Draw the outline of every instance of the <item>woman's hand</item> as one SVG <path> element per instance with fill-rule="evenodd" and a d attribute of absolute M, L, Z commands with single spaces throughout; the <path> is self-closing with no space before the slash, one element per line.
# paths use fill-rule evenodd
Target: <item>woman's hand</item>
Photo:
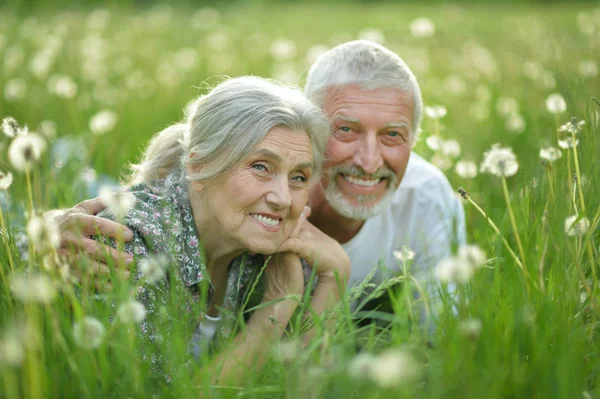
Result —
<path fill-rule="evenodd" d="M 292 252 L 307 262 L 315 271 L 320 280 L 336 280 L 336 274 L 340 279 L 344 287 L 350 274 L 350 260 L 347 254 L 338 242 L 324 233 L 313 225 L 306 219 L 310 214 L 310 208 L 308 207 L 308 211 L 303 213 L 304 217 L 297 227 L 297 232 L 293 234 L 279 247 L 278 252 Z"/>

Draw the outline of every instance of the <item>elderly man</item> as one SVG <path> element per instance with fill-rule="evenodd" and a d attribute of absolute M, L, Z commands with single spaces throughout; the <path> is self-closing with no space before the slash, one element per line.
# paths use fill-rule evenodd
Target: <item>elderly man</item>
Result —
<path fill-rule="evenodd" d="M 436 263 L 451 252 L 454 245 L 465 243 L 464 211 L 443 173 L 410 150 L 418 135 L 422 106 L 421 94 L 416 78 L 399 56 L 384 47 L 368 41 L 354 41 L 337 46 L 320 57 L 310 70 L 305 89 L 306 95 L 327 113 L 332 125 L 326 153 L 327 161 L 321 181 L 312 188 L 309 201 L 312 210 L 310 223 L 341 243 L 349 255 L 352 263 L 349 287 L 358 284 L 380 264 L 373 281 L 377 283 L 399 270 L 399 264 L 392 254 L 405 246 L 415 253 L 411 272 L 422 279 L 429 279 Z M 92 216 L 104 207 L 99 200 L 89 200 L 76 206 L 62 217 L 63 232 L 63 246 L 76 246 L 93 255 L 103 253 L 98 244 L 73 232 L 72 223 L 84 229 L 84 234 L 95 234 L 97 229 L 104 235 L 116 237 L 119 225 Z M 122 236 L 127 240 L 130 236 L 126 231 Z M 116 258 L 116 251 L 110 250 Z"/>

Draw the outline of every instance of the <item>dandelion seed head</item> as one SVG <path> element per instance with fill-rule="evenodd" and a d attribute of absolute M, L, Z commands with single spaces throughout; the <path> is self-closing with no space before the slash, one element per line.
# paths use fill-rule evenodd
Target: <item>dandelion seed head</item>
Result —
<path fill-rule="evenodd" d="M 450 140 L 445 140 L 443 141 L 440 149 L 441 153 L 445 155 L 454 158 L 458 158 L 456 157 L 460 156 L 461 151 L 461 147 L 458 141 L 452 139 Z"/>
<path fill-rule="evenodd" d="M 581 217 L 581 219 L 579 215 L 572 215 L 565 219 L 564 227 L 565 233 L 569 236 L 573 237 L 577 237 L 585 235 L 588 231 L 590 227 L 590 223 L 589 219 L 585 217 Z"/>
<path fill-rule="evenodd" d="M 428 18 L 422 17 L 423 18 L 418 18 L 412 21 L 409 26 L 410 31 L 412 36 L 416 38 L 429 37 L 433 36 L 435 33 L 435 26 L 433 22 Z"/>
<path fill-rule="evenodd" d="M 516 157 L 511 148 L 508 147 L 504 148 L 498 144 L 494 144 L 491 149 L 484 154 L 484 159 L 480 166 L 480 173 L 486 173 L 501 177 L 509 177 L 515 175 L 519 167 Z"/>
<path fill-rule="evenodd" d="M 11 185 L 13 181 L 13 177 L 11 173 L 9 172 L 4 172 L 0 171 L 0 191 L 5 190 L 7 190 Z"/>
<path fill-rule="evenodd" d="M 577 120 L 577 118 L 573 117 L 572 116 L 571 120 L 560 126 L 559 131 L 562 133 L 567 133 L 572 135 L 574 134 L 578 134 L 582 131 L 586 124 L 587 123 L 583 120 Z"/>
<path fill-rule="evenodd" d="M 16 273 L 11 276 L 10 281 L 10 288 L 14 297 L 25 303 L 39 303 L 48 304 L 53 300 L 57 292 L 55 285 L 48 277 L 40 274 L 32 274 Z"/>
<path fill-rule="evenodd" d="M 443 140 L 440 136 L 436 135 L 432 135 L 428 137 L 427 137 L 424 143 L 428 146 L 427 147 L 435 151 L 437 151 L 441 148 L 443 141 Z"/>
<path fill-rule="evenodd" d="M 561 158 L 562 158 L 562 152 L 558 149 L 553 147 L 550 147 L 541 149 L 539 155 L 541 159 L 550 163 L 552 163 Z"/>
<path fill-rule="evenodd" d="M 400 250 L 393 251 L 393 255 L 395 259 L 399 262 L 403 263 L 410 260 L 414 259 L 415 255 L 415 252 L 411 250 L 408 246 L 404 245 L 403 245 Z"/>
<path fill-rule="evenodd" d="M 519 105 L 518 101 L 514 98 L 510 97 L 499 97 L 496 102 L 496 108 L 499 115 L 507 117 L 511 115 L 518 114 L 519 110 Z"/>
<path fill-rule="evenodd" d="M 100 188 L 99 193 L 102 200 L 112 214 L 113 213 L 118 219 L 122 219 L 131 209 L 134 205 L 136 201 L 135 197 L 132 193 L 128 192 L 114 192 L 112 187 L 104 186 Z"/>
<path fill-rule="evenodd" d="M 103 110 L 94 115 L 90 120 L 89 125 L 90 131 L 95 135 L 102 135 L 107 133 L 113 130 L 116 125 L 117 121 L 117 114 L 113 111 L 107 110 Z"/>
<path fill-rule="evenodd" d="M 274 59 L 280 61 L 287 61 L 292 59 L 296 56 L 297 52 L 297 47 L 294 41 L 288 39 L 280 38 L 272 42 L 270 49 L 271 54 Z"/>
<path fill-rule="evenodd" d="M 573 148 L 579 144 L 579 139 L 575 139 L 575 141 L 572 140 L 572 137 L 567 137 L 563 140 L 558 140 L 558 146 L 563 149 L 569 149 Z"/>
<path fill-rule="evenodd" d="M 165 255 L 160 254 L 158 255 L 148 256 L 141 261 L 139 268 L 140 272 L 145 279 L 149 284 L 153 284 L 159 281 L 166 275 L 166 271 L 168 266 L 168 261 Z"/>
<path fill-rule="evenodd" d="M 464 179 L 469 179 L 473 178 L 477 176 L 478 172 L 477 164 L 472 161 L 466 161 L 462 160 L 457 162 L 455 166 L 455 171 L 458 176 Z"/>
<path fill-rule="evenodd" d="M 593 60 L 583 60 L 579 63 L 578 70 L 580 75 L 585 78 L 593 78 L 597 76 L 598 74 L 598 64 Z"/>
<path fill-rule="evenodd" d="M 474 268 L 480 267 L 486 263 L 487 257 L 485 253 L 479 246 L 475 245 L 461 245 L 458 250 L 458 258 L 463 261 L 469 264 Z"/>
<path fill-rule="evenodd" d="M 35 133 L 30 133 L 26 134 L 18 134 L 11 143 L 8 154 L 9 160 L 14 169 L 24 172 L 32 168 L 40 159 L 43 152 L 46 148 L 46 143 L 41 136 Z M 20 133 L 26 130 L 20 129 Z"/>
<path fill-rule="evenodd" d="M 117 311 L 117 317 L 124 323 L 141 323 L 146 316 L 147 312 L 145 306 L 140 302 L 136 300 L 130 300 L 120 305 Z"/>
<path fill-rule="evenodd" d="M 405 351 L 397 349 L 390 349 L 377 356 L 372 365 L 371 372 L 371 378 L 380 386 L 386 388 L 393 388 L 415 382 L 421 377 L 422 369 L 421 365 L 409 354 Z"/>
<path fill-rule="evenodd" d="M 32 217 L 27 225 L 27 234 L 30 241 L 35 246 L 36 250 L 41 252 L 53 249 L 58 248 L 60 244 L 60 230 L 54 218 L 46 215 Z"/>
<path fill-rule="evenodd" d="M 377 28 L 368 28 L 361 30 L 358 35 L 359 39 L 371 41 L 380 44 L 384 44 L 385 42 L 385 36 L 383 32 L 379 29 Z"/>
<path fill-rule="evenodd" d="M 57 125 L 55 121 L 49 120 L 45 120 L 41 121 L 38 128 L 38 132 L 48 139 L 48 140 L 52 140 L 56 137 L 57 133 Z"/>
<path fill-rule="evenodd" d="M 440 119 L 446 116 L 447 114 L 447 110 L 444 106 L 438 105 L 434 105 L 432 106 L 428 106 L 424 107 L 424 111 L 427 117 L 431 119 L 436 120 Z"/>
<path fill-rule="evenodd" d="M 442 170 L 447 170 L 451 168 L 453 164 L 453 162 L 451 158 L 443 154 L 439 153 L 436 153 L 430 160 L 431 163 L 435 166 Z"/>
<path fill-rule="evenodd" d="M 376 357 L 368 352 L 363 352 L 358 354 L 349 362 L 348 366 L 347 371 L 350 377 L 357 380 L 366 379 L 370 379 L 372 374 L 372 370 Z"/>
<path fill-rule="evenodd" d="M 22 342 L 18 334 L 12 332 L 8 332 L 2 337 L 0 337 L 0 366 L 5 365 L 11 367 L 17 367 L 21 365 L 24 359 L 24 353 L 25 353 Z"/>
<path fill-rule="evenodd" d="M 547 110 L 552 114 L 558 114 L 563 113 L 567 110 L 567 106 L 566 102 L 564 98 L 561 94 L 557 93 L 553 93 L 548 96 L 545 101 L 545 105 Z"/>
<path fill-rule="evenodd" d="M 459 330 L 464 336 L 473 341 L 478 339 L 481 333 L 483 326 L 482 322 L 478 319 L 471 318 L 461 322 L 459 326 Z"/>
<path fill-rule="evenodd" d="M 474 269 L 471 264 L 455 256 L 450 256 L 441 260 L 435 267 L 435 275 L 440 282 L 447 284 L 454 282 L 461 284 L 466 284 L 471 279 L 474 274 Z"/>
<path fill-rule="evenodd" d="M 77 95 L 78 89 L 77 85 L 73 79 L 68 76 L 64 75 L 53 75 L 48 80 L 48 89 L 49 93 L 61 98 L 68 99 L 73 99 Z"/>
<path fill-rule="evenodd" d="M 4 97 L 8 102 L 12 102 L 22 100 L 26 97 L 27 91 L 27 84 L 25 80 L 20 78 L 15 78 L 6 82 L 4 88 Z"/>
<path fill-rule="evenodd" d="M 96 349 L 101 345 L 106 331 L 104 325 L 98 320 L 90 316 L 86 316 L 80 321 L 73 324 L 73 335 L 75 343 L 80 347 L 84 349 Z"/>
<path fill-rule="evenodd" d="M 2 122 L 2 130 L 5 135 L 10 138 L 12 138 L 16 136 L 20 128 L 17 122 L 14 118 L 10 117 L 5 117 Z"/>
<path fill-rule="evenodd" d="M 507 117 L 505 123 L 505 127 L 510 133 L 519 134 L 523 133 L 526 128 L 526 122 L 524 118 L 520 114 L 514 113 Z"/>

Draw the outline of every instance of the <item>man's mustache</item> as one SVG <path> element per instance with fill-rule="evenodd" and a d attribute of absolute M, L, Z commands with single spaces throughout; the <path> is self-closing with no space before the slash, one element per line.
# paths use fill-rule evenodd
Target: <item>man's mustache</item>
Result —
<path fill-rule="evenodd" d="M 366 173 L 363 169 L 355 165 L 338 165 L 330 167 L 326 172 L 332 179 L 339 174 L 345 174 L 360 178 L 385 178 L 389 179 L 392 184 L 396 181 L 397 177 L 395 173 L 385 166 L 378 169 L 375 173 L 371 174 Z"/>

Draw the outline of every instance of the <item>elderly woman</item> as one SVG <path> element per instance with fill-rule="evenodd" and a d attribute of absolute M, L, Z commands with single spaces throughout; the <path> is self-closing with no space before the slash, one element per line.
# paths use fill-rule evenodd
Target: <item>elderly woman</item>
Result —
<path fill-rule="evenodd" d="M 257 77 L 229 79 L 195 101 L 188 111 L 187 123 L 170 126 L 153 138 L 140 163 L 134 167 L 131 187 L 118 195 L 136 197 L 133 206 L 120 218 L 111 210 L 104 211 L 101 216 L 122 221 L 133 233 L 133 240 L 125 245 L 125 250 L 138 260 L 133 280 L 139 281 L 138 297 L 147 307 L 148 315 L 140 330 L 153 341 L 162 340 L 168 333 L 163 322 L 159 328 L 160 310 L 171 300 L 197 324 L 188 349 L 197 357 L 203 357 L 224 343 L 234 330 L 237 314 L 259 285 L 263 287 L 257 308 L 249 318 L 244 332 L 237 335 L 205 366 L 219 370 L 218 380 L 240 378 L 242 369 L 261 367 L 267 343 L 280 338 L 297 306 L 297 296 L 305 291 L 305 278 L 301 258 L 314 267 L 319 280 L 313 293 L 312 304 L 314 312 L 321 313 L 332 307 L 339 299 L 349 273 L 349 259 L 339 244 L 318 230 L 301 224 L 306 217 L 309 183 L 318 175 L 329 130 L 327 119 L 301 92 Z M 161 279 L 164 265 L 170 265 L 174 272 Z M 182 315 L 168 315 L 166 325 L 177 322 Z M 273 255 L 268 261 L 263 255 Z"/>

